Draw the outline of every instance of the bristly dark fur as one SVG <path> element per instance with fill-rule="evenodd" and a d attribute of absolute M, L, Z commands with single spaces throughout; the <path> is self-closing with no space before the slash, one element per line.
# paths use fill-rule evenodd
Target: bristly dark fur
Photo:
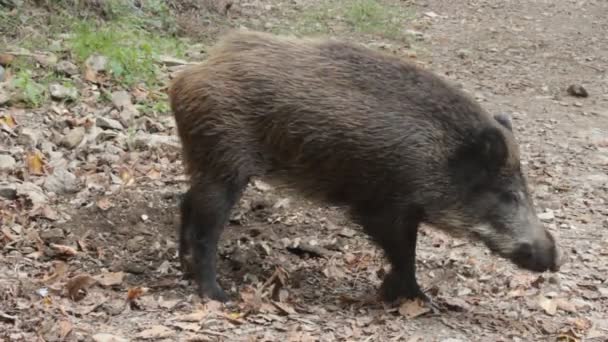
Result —
<path fill-rule="evenodd" d="M 296 39 L 255 32 L 236 31 L 224 37 L 210 52 L 206 62 L 187 69 L 174 80 L 170 89 L 170 99 L 183 149 L 183 158 L 192 184 L 182 208 L 181 255 L 192 253 L 192 268 L 200 288 L 200 293 L 217 299 L 227 298 L 215 280 L 216 245 L 229 212 L 251 177 L 258 176 L 277 180 L 305 195 L 348 207 L 352 216 L 385 251 L 393 267 L 382 288 L 385 300 L 422 295 L 415 278 L 415 250 L 418 225 L 424 220 L 451 229 L 458 225 L 479 223 L 472 213 L 463 211 L 462 189 L 467 190 L 473 186 L 492 188 L 496 179 L 520 178 L 518 148 L 509 125 L 491 116 L 465 94 L 432 73 L 391 56 L 353 44 L 332 40 Z"/>

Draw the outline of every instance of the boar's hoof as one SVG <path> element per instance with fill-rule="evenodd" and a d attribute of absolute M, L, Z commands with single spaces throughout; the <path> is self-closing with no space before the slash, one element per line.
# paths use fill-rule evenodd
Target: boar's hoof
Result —
<path fill-rule="evenodd" d="M 199 296 L 202 298 L 206 298 L 217 301 L 225 303 L 229 300 L 229 296 L 225 293 L 217 283 L 216 281 L 212 283 L 201 283 L 199 287 Z"/>
<path fill-rule="evenodd" d="M 380 289 L 380 293 L 382 300 L 388 303 L 394 302 L 400 299 L 412 299 L 419 298 L 428 303 L 429 298 L 423 293 L 415 280 L 411 280 L 407 281 L 407 276 L 401 273 L 390 271 L 385 277 Z"/>

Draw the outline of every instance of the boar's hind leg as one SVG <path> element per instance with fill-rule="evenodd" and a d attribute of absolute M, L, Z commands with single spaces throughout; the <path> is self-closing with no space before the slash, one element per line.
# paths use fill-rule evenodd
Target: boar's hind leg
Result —
<path fill-rule="evenodd" d="M 217 247 L 219 239 L 224 227 L 228 220 L 231 209 L 238 200 L 246 183 L 227 182 L 212 180 L 199 180 L 193 184 L 184 197 L 181 207 L 182 218 L 179 242 L 179 251 L 182 268 L 184 272 L 191 272 L 199 287 L 199 296 L 221 301 L 227 301 L 228 297 L 218 284 L 216 279 Z"/>
<path fill-rule="evenodd" d="M 420 221 L 416 215 L 402 219 L 386 218 L 381 215 L 381 219 L 364 219 L 362 223 L 365 230 L 376 242 L 384 251 L 387 258 L 391 264 L 391 271 L 385 276 L 380 291 L 383 300 L 387 302 L 392 302 L 398 299 L 411 299 L 418 298 L 428 301 L 428 299 L 420 288 L 416 278 L 416 244 L 418 228 Z"/>

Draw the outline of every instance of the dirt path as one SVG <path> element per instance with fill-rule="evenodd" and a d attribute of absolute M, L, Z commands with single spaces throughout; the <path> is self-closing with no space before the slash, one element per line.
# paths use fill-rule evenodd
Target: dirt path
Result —
<path fill-rule="evenodd" d="M 61 217 L 39 225 L 37 243 L 21 244 L 19 239 L 32 238 L 26 227 L 5 231 L 5 246 L 0 257 L 0 337 L 9 341 L 32 341 L 35 335 L 52 342 L 68 331 L 67 340 L 89 341 L 95 334 L 106 333 L 128 339 L 255 341 L 497 341 L 568 340 L 603 341 L 608 340 L 608 128 L 608 1 L 419 0 L 398 2 L 414 16 L 406 25 L 412 32 L 410 48 L 399 41 L 361 34 L 361 41 L 388 45 L 405 54 L 415 51 L 419 62 L 461 84 L 490 110 L 512 113 L 532 189 L 541 215 L 569 254 L 569 263 L 557 274 L 534 275 L 514 268 L 509 262 L 490 256 L 484 246 L 450 238 L 426 228 L 419 244 L 419 281 L 432 296 L 454 308 L 450 312 L 407 319 L 416 309 L 388 310 L 376 301 L 366 300 L 377 292 L 384 261 L 380 252 L 337 210 L 286 198 L 259 182 L 251 186 L 235 212 L 221 245 L 220 277 L 223 287 L 242 297 L 226 308 L 214 302 L 201 304 L 192 283 L 181 279 L 176 255 L 175 236 L 178 195 L 185 189 L 176 146 L 168 143 L 133 154 L 124 163 L 135 166 L 141 160 L 151 160 L 164 177 L 152 177 L 148 168 L 135 184 L 107 195 L 95 190 L 95 173 L 89 169 L 79 174 L 89 186 L 87 190 L 51 203 Z M 305 5 L 298 1 L 263 3 L 241 4 L 243 22 L 268 28 L 283 13 L 299 15 Z M 79 302 L 61 292 L 66 280 L 80 297 L 78 288 L 89 288 Z M 587 98 L 573 97 L 565 90 L 571 85 L 581 85 L 590 92 Z M 78 254 L 69 256 L 52 243 L 77 248 Z M 77 164 L 87 159 L 86 152 L 69 154 Z M 91 279 L 83 274 L 98 276 L 96 285 L 86 286 Z M 22 120 L 40 126 L 38 120 Z"/>

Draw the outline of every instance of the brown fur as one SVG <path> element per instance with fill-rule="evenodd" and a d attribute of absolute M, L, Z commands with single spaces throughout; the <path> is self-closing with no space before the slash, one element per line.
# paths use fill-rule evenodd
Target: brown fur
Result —
<path fill-rule="evenodd" d="M 423 220 L 448 230 L 470 230 L 469 226 L 481 223 L 478 211 L 469 207 L 465 194 L 473 191 L 471 177 L 480 179 L 479 184 L 486 190 L 499 184 L 505 188 L 515 186 L 527 198 L 527 189 L 520 172 L 519 151 L 511 130 L 496 120 L 465 94 L 433 74 L 398 58 L 353 44 L 332 40 L 282 37 L 256 32 L 235 31 L 224 37 L 210 52 L 207 61 L 182 72 L 170 86 L 170 99 L 183 149 L 183 157 L 192 185 L 184 215 L 194 217 L 194 207 L 211 212 L 210 201 L 227 188 L 226 204 L 215 209 L 221 211 L 231 206 L 251 177 L 257 176 L 276 179 L 303 194 L 348 207 L 352 215 L 385 250 L 394 267 L 407 267 L 388 277 L 398 291 L 407 296 L 419 290 L 406 273 L 413 273 L 410 255 L 397 249 L 415 249 L 416 228 Z M 219 218 L 206 226 L 184 218 L 182 238 L 187 241 L 198 236 L 190 230 L 215 231 Z M 514 249 L 514 237 L 501 245 Z M 204 251 L 199 258 L 208 258 L 211 252 Z M 409 279 L 401 286 L 399 277 Z M 408 266 L 399 264 L 404 257 Z M 200 292 L 206 294 L 212 284 Z"/>

